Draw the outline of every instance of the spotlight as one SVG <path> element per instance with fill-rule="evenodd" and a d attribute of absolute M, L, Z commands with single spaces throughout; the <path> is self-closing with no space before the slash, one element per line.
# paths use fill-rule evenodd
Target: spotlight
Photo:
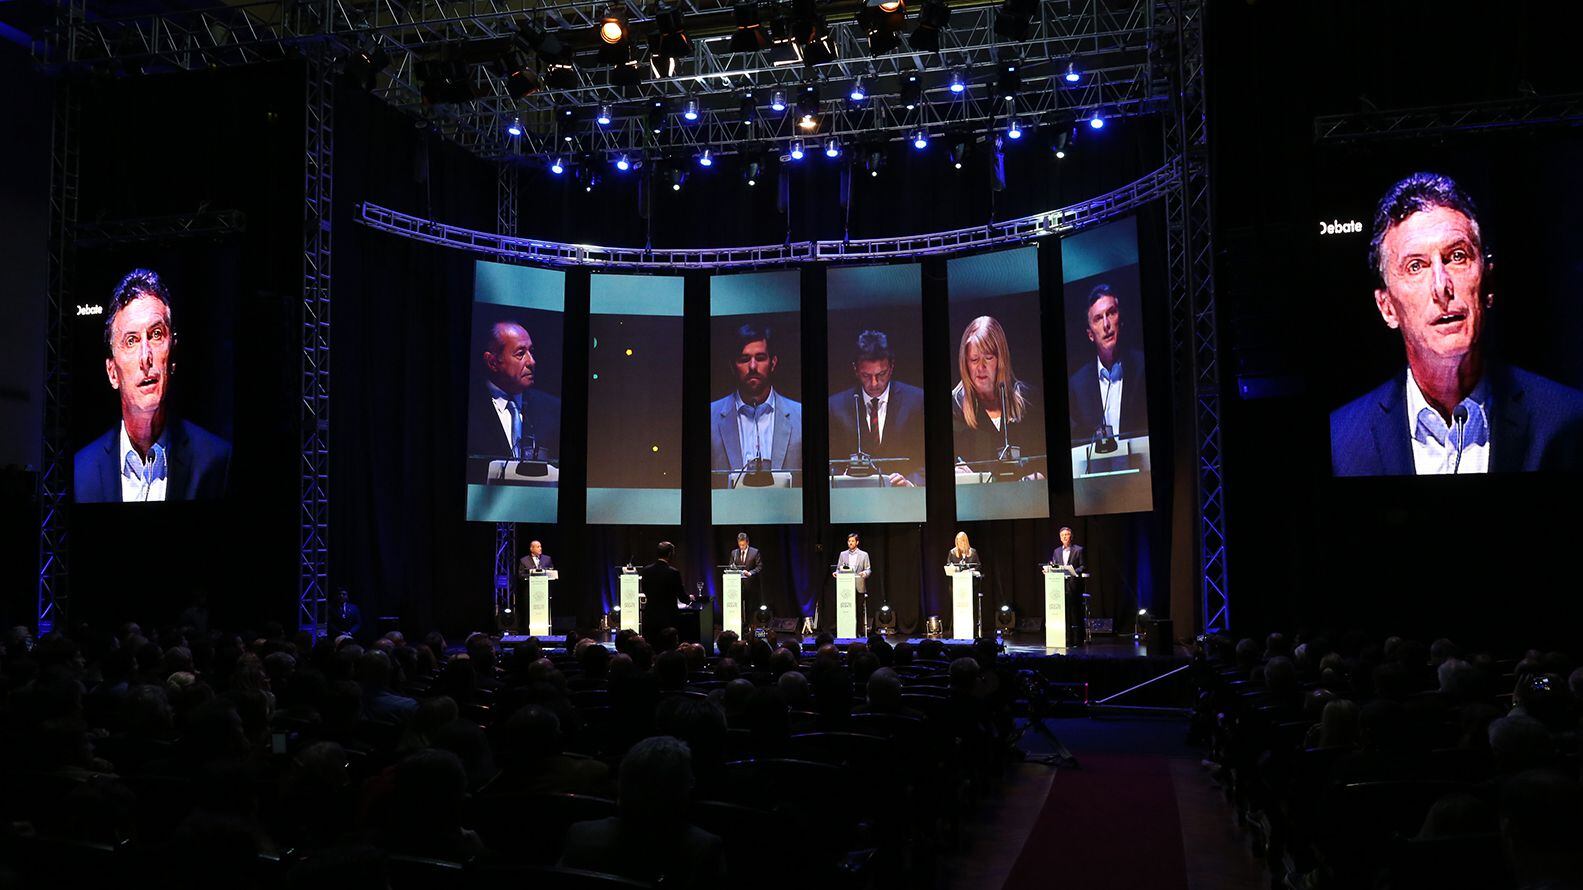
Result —
<path fill-rule="evenodd" d="M 858 77 L 853 83 L 849 93 L 849 99 L 854 102 L 861 102 L 867 99 L 867 92 L 862 77 Z"/>
<path fill-rule="evenodd" d="M 949 83 L 949 89 L 951 93 L 959 95 L 965 92 L 967 87 L 965 75 L 961 70 L 956 70 L 952 72 Z"/>
<path fill-rule="evenodd" d="M 549 168 L 552 173 L 558 176 L 564 173 L 565 168 L 562 160 L 557 156 L 552 162 Z"/>
<path fill-rule="evenodd" d="M 622 172 L 626 172 L 630 170 L 632 165 L 629 156 L 625 154 L 619 154 L 615 162 L 615 167 Z"/>
<path fill-rule="evenodd" d="M 1078 83 L 1081 79 L 1081 73 L 1075 68 L 1075 63 L 1069 62 L 1064 73 L 1063 78 L 1067 83 L 1072 84 Z"/>
<path fill-rule="evenodd" d="M 756 160 L 747 161 L 743 168 L 742 175 L 745 182 L 749 187 L 756 186 L 758 177 L 762 174 L 762 165 L 760 161 Z"/>
<path fill-rule="evenodd" d="M 686 181 L 688 174 L 686 170 L 679 166 L 667 166 L 663 173 L 665 180 L 669 183 L 670 187 L 673 192 L 679 192 Z"/>
<path fill-rule="evenodd" d="M 698 121 L 699 115 L 699 101 L 695 98 L 688 98 L 683 105 L 683 115 L 684 119 L 690 122 Z"/>
<path fill-rule="evenodd" d="M 803 114 L 799 120 L 799 127 L 806 131 L 813 131 L 817 130 L 819 125 L 817 116 L 813 114 Z"/>
<path fill-rule="evenodd" d="M 947 24 L 950 16 L 950 9 L 943 0 L 925 0 L 920 11 L 918 23 L 911 34 L 909 42 L 913 50 L 939 53 L 940 48 L 940 36 Z"/>
<path fill-rule="evenodd" d="M 599 37 L 604 44 L 613 46 L 621 44 L 626 41 L 628 34 L 627 24 L 624 16 L 616 6 L 608 6 L 599 26 Z"/>
<path fill-rule="evenodd" d="M 660 1 L 655 7 L 655 24 L 658 30 L 658 39 L 656 43 L 656 55 L 660 58 L 671 61 L 692 55 L 692 43 L 683 26 L 683 14 L 680 8 Z"/>
<path fill-rule="evenodd" d="M 912 143 L 915 149 L 919 150 L 923 150 L 927 148 L 929 144 L 928 136 L 925 130 L 919 129 L 912 136 Z"/>
<path fill-rule="evenodd" d="M 869 41 L 869 50 L 871 55 L 881 55 L 899 49 L 901 45 L 899 33 L 905 22 L 904 0 L 866 0 L 865 6 L 858 15 L 858 20 L 864 29 Z"/>
<path fill-rule="evenodd" d="M 787 99 L 785 90 L 777 90 L 772 93 L 770 106 L 773 111 L 778 112 L 784 112 L 787 108 Z"/>
<path fill-rule="evenodd" d="M 955 169 L 961 170 L 967 151 L 967 143 L 965 139 L 961 137 L 955 137 L 952 142 L 948 154 L 948 159 Z"/>
<path fill-rule="evenodd" d="M 885 166 L 886 158 L 883 148 L 875 147 L 868 147 L 864 155 L 864 165 L 871 178 L 877 177 L 880 170 Z"/>
<path fill-rule="evenodd" d="M 1064 130 L 1057 134 L 1053 149 L 1054 157 L 1058 160 L 1064 159 L 1067 155 L 1067 150 L 1071 142 L 1072 132 Z"/>
<path fill-rule="evenodd" d="M 710 149 L 704 148 L 697 156 L 697 163 L 702 167 L 708 168 L 713 166 L 714 161 L 712 153 Z"/>
<path fill-rule="evenodd" d="M 770 45 L 770 38 L 761 24 L 759 4 L 755 2 L 741 2 L 734 5 L 736 28 L 732 35 L 729 48 L 729 52 L 756 52 L 766 50 Z"/>
<path fill-rule="evenodd" d="M 836 158 L 840 156 L 841 152 L 840 143 L 836 137 L 830 136 L 826 142 L 824 152 L 827 158 Z"/>
<path fill-rule="evenodd" d="M 921 100 L 922 92 L 921 84 L 916 74 L 908 74 L 901 85 L 900 98 L 901 102 L 909 112 L 914 110 Z"/>
<path fill-rule="evenodd" d="M 995 14 L 994 29 L 996 34 L 1009 40 L 1020 41 L 1027 40 L 1030 35 L 1032 18 L 1038 12 L 1039 0 L 1005 0 Z"/>
<path fill-rule="evenodd" d="M 602 105 L 599 108 L 596 118 L 596 122 L 601 126 L 608 126 L 612 123 L 613 117 L 611 105 Z"/>
<path fill-rule="evenodd" d="M 1100 110 L 1097 108 L 1088 122 L 1089 127 L 1094 130 L 1102 130 L 1106 125 L 1106 121 Z"/>
<path fill-rule="evenodd" d="M 996 87 L 997 95 L 1009 100 L 1014 98 L 1020 89 L 1022 80 L 1022 76 L 1017 62 L 1008 62 L 1001 65 L 997 76 Z"/>
<path fill-rule="evenodd" d="M 1007 137 L 1013 140 L 1017 140 L 1022 139 L 1023 131 L 1019 122 L 1013 117 L 1007 131 Z"/>
<path fill-rule="evenodd" d="M 520 118 L 513 118 L 511 123 L 507 126 L 507 131 L 510 136 L 514 137 L 521 137 L 524 131 Z"/>
<path fill-rule="evenodd" d="M 442 49 L 442 58 L 419 62 L 416 67 L 416 74 L 419 84 L 420 94 L 424 102 L 430 105 L 467 103 L 477 98 L 478 94 L 474 87 L 469 68 L 464 61 L 447 57 Z"/>
<path fill-rule="evenodd" d="M 805 155 L 805 149 L 802 140 L 795 140 L 790 143 L 788 154 L 793 161 L 799 161 L 803 159 Z"/>
<path fill-rule="evenodd" d="M 574 65 L 568 61 L 557 61 L 549 64 L 544 77 L 544 82 L 549 88 L 559 90 L 571 90 L 579 86 L 579 80 Z"/>
<path fill-rule="evenodd" d="M 1012 630 L 1015 627 L 1016 619 L 1015 613 L 1010 604 L 1003 603 L 997 611 L 995 618 L 997 630 L 1003 632 Z"/>
<path fill-rule="evenodd" d="M 801 57 L 805 66 L 811 68 L 816 65 L 832 61 L 836 58 L 836 51 L 824 16 L 817 12 L 816 0 L 792 0 L 788 26 L 790 39 L 801 48 Z"/>

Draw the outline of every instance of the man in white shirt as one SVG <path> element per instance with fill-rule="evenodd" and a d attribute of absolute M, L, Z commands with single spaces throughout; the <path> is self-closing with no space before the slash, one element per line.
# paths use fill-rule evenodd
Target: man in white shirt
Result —
<path fill-rule="evenodd" d="M 1123 321 L 1120 301 L 1111 285 L 1102 283 L 1090 290 L 1085 318 L 1085 335 L 1095 348 L 1093 360 L 1084 359 L 1069 379 L 1071 436 L 1074 443 L 1090 441 L 1105 432 L 1106 437 L 1127 437 L 1147 434 L 1147 406 L 1145 394 L 1144 361 L 1140 351 L 1125 346 L 1122 337 Z"/>
<path fill-rule="evenodd" d="M 488 459 L 502 458 L 554 462 L 559 458 L 560 399 L 537 388 L 535 346 L 533 338 L 523 325 L 517 321 L 505 320 L 491 324 L 486 335 L 479 368 L 484 373 L 475 376 L 475 395 L 469 411 L 468 453 L 472 457 Z M 469 481 L 482 481 L 481 475 L 470 468 Z"/>

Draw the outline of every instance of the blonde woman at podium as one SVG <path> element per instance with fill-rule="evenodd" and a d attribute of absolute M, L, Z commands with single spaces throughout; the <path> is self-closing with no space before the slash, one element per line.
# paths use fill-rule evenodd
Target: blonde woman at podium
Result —
<path fill-rule="evenodd" d="M 968 536 L 965 532 L 959 531 L 955 538 L 955 546 L 948 552 L 947 564 L 957 566 L 970 565 L 976 567 L 980 564 L 979 556 L 975 548 L 971 547 Z"/>

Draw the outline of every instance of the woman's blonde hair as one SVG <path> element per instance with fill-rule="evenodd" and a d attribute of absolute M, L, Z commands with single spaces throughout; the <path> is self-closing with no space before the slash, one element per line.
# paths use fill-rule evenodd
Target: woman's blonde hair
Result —
<path fill-rule="evenodd" d="M 973 345 L 982 353 L 987 353 L 998 357 L 997 376 L 994 383 L 996 391 L 1003 382 L 1008 388 L 1010 405 L 1002 405 L 1003 423 L 1021 421 L 1027 402 L 1017 388 L 1017 379 L 1012 369 L 1007 338 L 1001 324 L 991 316 L 980 316 L 971 321 L 961 336 L 958 355 L 963 420 L 970 429 L 978 429 L 978 396 L 973 386 L 968 360 L 968 347 Z"/>

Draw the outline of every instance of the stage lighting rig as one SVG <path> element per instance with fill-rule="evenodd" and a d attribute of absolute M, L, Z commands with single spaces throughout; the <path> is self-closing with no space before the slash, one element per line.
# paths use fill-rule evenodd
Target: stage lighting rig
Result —
<path fill-rule="evenodd" d="M 744 163 L 742 171 L 742 177 L 745 184 L 750 187 L 756 187 L 758 180 L 762 175 L 763 167 L 761 160 L 756 159 L 751 159 Z"/>
<path fill-rule="evenodd" d="M 947 26 L 951 13 L 944 0 L 925 0 L 920 9 L 918 22 L 910 36 L 909 42 L 912 50 L 938 53 L 940 48 L 941 33 Z"/>
<path fill-rule="evenodd" d="M 789 144 L 787 157 L 793 161 L 801 161 L 805 156 L 805 147 L 802 140 L 794 140 Z"/>
<path fill-rule="evenodd" d="M 579 87 L 579 79 L 574 65 L 569 61 L 558 60 L 548 64 L 544 76 L 544 82 L 550 89 L 561 90 L 571 90 Z"/>
<path fill-rule="evenodd" d="M 801 47 L 801 57 L 806 68 L 832 61 L 836 58 L 836 52 L 825 17 L 817 11 L 816 0 L 792 0 L 788 26 L 792 41 Z"/>
<path fill-rule="evenodd" d="M 899 33 L 905 23 L 905 9 L 904 0 L 866 0 L 864 8 L 859 12 L 858 19 L 868 37 L 870 54 L 876 56 L 898 50 L 901 45 Z"/>
<path fill-rule="evenodd" d="M 917 74 L 904 74 L 902 78 L 900 93 L 900 101 L 907 111 L 914 111 L 922 100 L 922 84 Z"/>
<path fill-rule="evenodd" d="M 948 152 L 948 160 L 956 170 L 962 169 L 968 152 L 968 141 L 966 137 L 961 135 L 952 135 Z"/>
<path fill-rule="evenodd" d="M 1032 30 L 1032 20 L 1039 10 L 1039 0 L 1005 0 L 995 14 L 994 30 L 996 34 L 1008 40 L 1021 41 L 1027 40 Z"/>
<path fill-rule="evenodd" d="M 683 119 L 690 123 L 696 122 L 700 116 L 700 104 L 698 99 L 694 98 L 688 98 L 683 102 L 682 111 L 682 115 Z"/>
<path fill-rule="evenodd" d="M 711 168 L 714 164 L 714 155 L 710 149 L 704 148 L 696 155 L 696 160 L 699 166 L 706 168 Z"/>
<path fill-rule="evenodd" d="M 565 166 L 563 159 L 557 156 L 552 161 L 549 167 L 550 172 L 558 176 L 564 174 Z"/>
<path fill-rule="evenodd" d="M 597 124 L 603 127 L 607 127 L 611 125 L 614 119 L 613 110 L 609 104 L 599 106 L 595 120 Z"/>
<path fill-rule="evenodd" d="M 926 130 L 920 129 L 912 133 L 911 140 L 914 148 L 921 151 L 927 148 L 929 144 L 929 140 Z"/>
<path fill-rule="evenodd" d="M 1076 84 L 1081 81 L 1082 75 L 1076 67 L 1075 63 L 1069 62 L 1066 67 L 1063 77 L 1064 81 L 1069 84 Z"/>
<path fill-rule="evenodd" d="M 692 42 L 684 28 L 682 10 L 677 6 L 661 2 L 655 7 L 655 22 L 659 36 L 659 51 L 662 56 L 669 59 L 679 59 L 692 55 Z"/>
<path fill-rule="evenodd" d="M 865 101 L 868 97 L 868 92 L 864 83 L 863 77 L 859 76 L 854 81 L 849 91 L 848 97 L 851 102 L 858 103 Z"/>
<path fill-rule="evenodd" d="M 524 129 L 520 117 L 516 117 L 507 125 L 507 134 L 514 138 L 520 138 L 524 133 Z"/>
<path fill-rule="evenodd" d="M 647 113 L 647 124 L 651 133 L 656 136 L 663 133 L 669 112 L 665 99 L 656 98 L 651 101 Z"/>
<path fill-rule="evenodd" d="M 442 47 L 440 58 L 417 62 L 416 71 L 421 98 L 427 105 L 460 104 L 473 101 L 479 94 L 473 83 L 468 65 L 460 59 L 451 56 L 450 47 Z"/>
<path fill-rule="evenodd" d="M 376 36 L 371 44 L 362 47 L 352 53 L 345 63 L 346 74 L 367 91 L 372 91 L 377 83 L 377 76 L 391 64 L 391 56 Z"/>
<path fill-rule="evenodd" d="M 788 106 L 786 92 L 783 90 L 775 90 L 772 94 L 770 106 L 772 110 L 778 113 L 786 110 Z"/>
<path fill-rule="evenodd" d="M 865 148 L 863 153 L 865 170 L 869 173 L 871 178 L 877 178 L 880 171 L 886 165 L 886 156 L 882 147 L 872 145 Z"/>
<path fill-rule="evenodd" d="M 760 5 L 756 2 L 740 2 L 733 6 L 736 27 L 729 44 L 729 51 L 734 53 L 763 51 L 769 48 L 771 44 L 770 36 L 762 25 Z"/>
<path fill-rule="evenodd" d="M 996 81 L 996 94 L 1002 98 L 1010 100 L 1015 98 L 1021 88 L 1022 82 L 1022 75 L 1019 62 L 1014 61 L 1000 63 Z"/>
<path fill-rule="evenodd" d="M 824 151 L 827 158 L 838 158 L 841 154 L 841 146 L 839 141 L 835 136 L 831 136 L 826 141 Z"/>

